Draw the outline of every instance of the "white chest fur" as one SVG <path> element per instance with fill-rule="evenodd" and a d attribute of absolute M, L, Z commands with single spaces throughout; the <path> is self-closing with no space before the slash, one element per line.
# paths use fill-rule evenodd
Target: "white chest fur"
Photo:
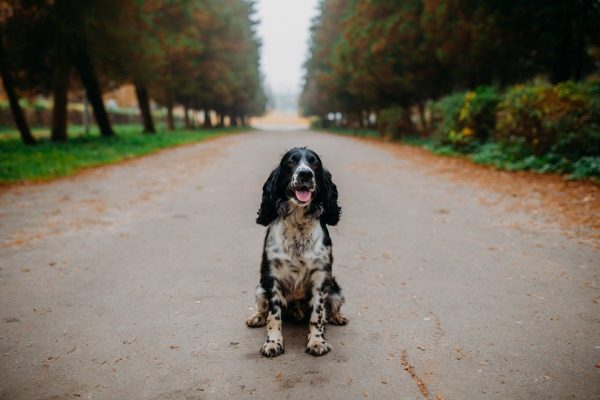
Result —
<path fill-rule="evenodd" d="M 311 286 L 312 272 L 316 269 L 323 270 L 331 261 L 331 247 L 323 245 L 324 232 L 318 220 L 308 220 L 296 221 L 289 217 L 285 219 L 279 218 L 271 224 L 267 238 L 266 248 L 267 256 L 271 264 L 271 273 L 280 283 L 285 296 L 289 300 L 300 299 L 304 297 L 306 289 Z"/>

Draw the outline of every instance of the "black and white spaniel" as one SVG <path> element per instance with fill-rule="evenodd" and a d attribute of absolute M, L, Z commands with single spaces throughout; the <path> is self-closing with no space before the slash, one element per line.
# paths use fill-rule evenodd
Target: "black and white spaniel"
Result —
<path fill-rule="evenodd" d="M 341 209 L 337 204 L 338 193 L 330 173 L 324 169 L 318 154 L 306 148 L 294 148 L 284 155 L 278 167 L 272 171 L 263 187 L 262 201 L 256 222 L 268 227 L 264 243 L 259 284 L 256 291 L 257 312 L 246 320 L 248 327 L 259 327 L 267 325 L 267 337 L 261 351 L 264 356 L 274 357 L 283 353 L 282 318 L 287 317 L 300 321 L 309 315 L 310 327 L 306 352 L 319 357 L 332 349 L 324 337 L 325 324 L 345 325 L 349 320 L 339 312 L 345 298 L 332 273 L 332 244 L 327 225 L 336 225 L 340 219 Z"/>

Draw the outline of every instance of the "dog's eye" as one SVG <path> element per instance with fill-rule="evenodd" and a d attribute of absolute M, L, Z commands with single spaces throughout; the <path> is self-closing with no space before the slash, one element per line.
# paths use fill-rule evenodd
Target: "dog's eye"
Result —
<path fill-rule="evenodd" d="M 288 161 L 288 165 L 291 166 L 295 165 L 297 162 L 297 160 L 293 158 L 292 158 Z"/>

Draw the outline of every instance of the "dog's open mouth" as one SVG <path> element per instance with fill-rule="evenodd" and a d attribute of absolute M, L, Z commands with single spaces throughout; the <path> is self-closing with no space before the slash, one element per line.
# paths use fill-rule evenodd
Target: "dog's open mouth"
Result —
<path fill-rule="evenodd" d="M 291 188 L 294 195 L 296 201 L 301 204 L 305 204 L 311 201 L 313 194 L 314 190 L 314 186 L 302 184 Z"/>
<path fill-rule="evenodd" d="M 306 188 L 301 188 L 297 190 L 295 190 L 295 196 L 298 201 L 302 203 L 306 203 L 310 201 L 313 193 Z"/>

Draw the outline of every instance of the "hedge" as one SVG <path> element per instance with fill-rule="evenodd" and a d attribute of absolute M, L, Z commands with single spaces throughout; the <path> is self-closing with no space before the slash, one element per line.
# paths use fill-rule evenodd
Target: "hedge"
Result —
<path fill-rule="evenodd" d="M 473 161 L 490 164 L 507 169 L 528 169 L 542 171 L 569 172 L 575 177 L 600 176 L 600 81 L 551 83 L 537 81 L 526 84 L 515 85 L 502 92 L 493 87 L 481 86 L 472 91 L 451 94 L 431 104 L 432 143 L 441 149 L 470 154 Z"/>

